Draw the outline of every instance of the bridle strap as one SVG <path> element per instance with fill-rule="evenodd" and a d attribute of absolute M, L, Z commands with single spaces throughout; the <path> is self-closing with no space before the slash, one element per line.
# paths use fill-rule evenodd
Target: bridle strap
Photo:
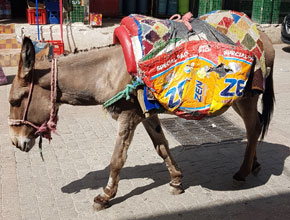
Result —
<path fill-rule="evenodd" d="M 22 120 L 24 119 L 20 120 L 8 119 L 8 125 L 14 126 L 27 125 L 28 125 L 36 129 L 37 131 L 39 128 L 40 127 L 26 120 Z"/>
<path fill-rule="evenodd" d="M 25 109 L 22 120 L 25 121 L 26 119 L 29 106 L 31 99 L 33 89 L 34 85 L 34 69 L 33 72 L 32 77 L 29 90 L 28 98 L 27 100 Z"/>

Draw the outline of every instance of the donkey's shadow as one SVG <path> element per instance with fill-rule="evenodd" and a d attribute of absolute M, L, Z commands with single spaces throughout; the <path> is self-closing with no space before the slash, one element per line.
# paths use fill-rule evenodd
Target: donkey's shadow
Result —
<path fill-rule="evenodd" d="M 220 144 L 209 146 L 191 146 L 185 145 L 174 147 L 171 151 L 183 173 L 183 185 L 185 190 L 189 187 L 198 185 L 211 190 L 225 191 L 230 190 L 235 190 L 232 185 L 232 177 L 235 172 L 238 171 L 239 167 L 242 162 L 246 143 L 244 142 L 236 142 L 238 143 Z M 257 149 L 258 161 L 262 164 L 262 169 L 257 177 L 250 175 L 242 189 L 246 189 L 255 187 L 266 184 L 272 175 L 281 175 L 284 169 L 284 174 L 290 177 L 290 172 L 284 166 L 285 160 L 290 154 L 290 148 L 284 145 L 274 144 L 263 142 Z M 133 196 L 142 194 L 147 191 L 165 184 L 169 183 L 169 173 L 164 163 L 153 163 L 145 165 L 139 165 L 132 167 L 124 167 L 121 172 L 121 179 L 150 178 L 154 181 L 148 185 L 132 189 L 132 191 L 125 195 L 112 200 L 112 204 L 121 202 Z M 62 192 L 67 193 L 77 193 L 84 189 L 97 189 L 106 185 L 109 175 L 109 165 L 103 170 L 94 171 L 85 175 L 83 178 L 76 180 L 61 188 Z"/>
<path fill-rule="evenodd" d="M 290 53 L 290 46 L 289 45 L 287 46 L 282 48 L 283 51 L 289 53 Z"/>

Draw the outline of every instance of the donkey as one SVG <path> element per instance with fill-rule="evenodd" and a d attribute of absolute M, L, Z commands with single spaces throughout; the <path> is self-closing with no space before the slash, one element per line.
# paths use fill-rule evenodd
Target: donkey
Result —
<path fill-rule="evenodd" d="M 18 70 L 11 87 L 9 99 L 10 106 L 9 129 L 12 144 L 21 150 L 27 152 L 35 145 L 35 139 L 45 133 L 38 131 L 43 122 L 52 121 L 50 108 L 52 104 L 56 113 L 61 104 L 80 105 L 101 105 L 106 101 L 125 88 L 132 80 L 132 76 L 127 73 L 126 67 L 121 46 L 117 45 L 93 50 L 83 53 L 59 57 L 56 64 L 58 72 L 56 88 L 54 87 L 55 93 L 54 102 L 51 104 L 51 80 L 50 74 L 52 70 L 51 63 L 47 57 L 36 58 L 33 44 L 29 38 L 24 38 L 21 53 Z M 107 208 L 111 199 L 116 195 L 120 176 L 120 172 L 126 160 L 127 152 L 137 125 L 142 122 L 151 139 L 158 154 L 164 160 L 170 175 L 170 193 L 179 194 L 183 192 L 181 180 L 182 174 L 171 154 L 157 114 L 151 114 L 150 118 L 145 118 L 142 110 L 138 102 L 137 95 L 133 94 L 129 100 L 122 99 L 107 108 L 113 118 L 118 121 L 118 131 L 114 149 L 110 163 L 110 174 L 108 182 L 103 192 L 94 198 L 94 205 L 97 210 Z M 257 109 L 259 93 L 248 89 L 243 96 L 234 102 L 233 108 L 242 118 L 246 128 L 248 141 L 243 163 L 233 178 L 237 181 L 243 182 L 250 173 L 260 170 L 260 165 L 257 161 L 256 148 L 259 137 L 263 138 L 267 131 L 273 110 L 274 100 L 273 84 L 272 77 L 273 73 L 274 51 L 271 40 L 261 32 L 266 51 L 266 65 L 271 68 L 271 72 L 266 81 L 266 88 L 262 98 L 263 107 L 261 115 Z"/>

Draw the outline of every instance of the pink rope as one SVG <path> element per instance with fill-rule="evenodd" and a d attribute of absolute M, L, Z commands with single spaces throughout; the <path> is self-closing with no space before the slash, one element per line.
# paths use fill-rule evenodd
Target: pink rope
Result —
<path fill-rule="evenodd" d="M 189 31 L 192 31 L 192 26 L 190 25 L 190 21 L 193 16 L 194 15 L 190 12 L 187 12 L 186 14 L 182 16 L 182 19 L 181 16 L 179 14 L 175 14 L 169 18 L 171 19 L 169 20 L 173 20 L 179 22 L 183 22 L 185 26 L 186 26 Z"/>
<path fill-rule="evenodd" d="M 51 107 L 50 118 L 48 122 L 47 123 L 49 130 L 53 131 L 55 133 L 58 118 L 57 117 L 57 113 L 55 107 L 57 91 L 57 84 L 58 72 L 56 59 L 53 59 L 53 63 L 52 66 L 53 68 L 51 76 Z"/>
<path fill-rule="evenodd" d="M 48 122 L 44 122 L 37 130 L 35 133 L 36 134 L 41 134 L 43 137 L 49 139 L 47 140 L 51 140 L 51 132 L 55 133 L 56 128 L 58 119 L 56 110 L 55 109 L 56 98 L 57 88 L 57 73 L 58 75 L 57 68 L 57 63 L 55 57 L 52 61 L 51 76 L 51 103 L 50 110 L 51 108 L 50 114 L 50 118 Z"/>

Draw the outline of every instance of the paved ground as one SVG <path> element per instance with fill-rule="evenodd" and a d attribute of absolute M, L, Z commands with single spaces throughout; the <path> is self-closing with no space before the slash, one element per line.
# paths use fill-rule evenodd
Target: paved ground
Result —
<path fill-rule="evenodd" d="M 81 107 L 63 106 L 60 110 L 60 119 L 58 127 L 58 136 L 54 135 L 51 145 L 44 141 L 44 153 L 45 163 L 41 160 L 37 146 L 28 154 L 13 148 L 8 137 L 7 121 L 8 109 L 7 97 L 10 85 L 0 86 L 0 209 L 0 219 L 11 220 L 23 219 L 27 220 L 48 219 L 116 219 L 120 220 L 131 219 L 147 220 L 152 219 L 247 219 L 289 219 L 290 213 L 290 119 L 289 115 L 290 77 L 289 61 L 290 57 L 290 48 L 283 44 L 274 46 L 277 54 L 275 70 L 276 110 L 267 138 L 258 148 L 258 157 L 263 167 L 258 177 L 249 176 L 246 185 L 241 189 L 237 190 L 231 187 L 231 177 L 238 168 L 243 157 L 245 143 L 243 141 L 229 142 L 214 145 L 192 146 L 187 144 L 181 145 L 170 132 L 166 132 L 172 152 L 184 174 L 185 193 L 174 197 L 168 193 L 168 186 L 169 176 L 165 166 L 154 150 L 150 140 L 141 124 L 137 129 L 133 142 L 129 150 L 127 162 L 122 172 L 119 190 L 109 209 L 98 212 L 93 212 L 92 203 L 94 196 L 98 194 L 105 185 L 108 177 L 108 166 L 113 147 L 117 123 L 104 113 L 101 107 Z M 242 121 L 230 109 L 225 115 L 227 119 L 234 123 L 237 130 L 242 129 Z M 11 82 L 13 76 L 13 68 L 5 70 Z"/>

